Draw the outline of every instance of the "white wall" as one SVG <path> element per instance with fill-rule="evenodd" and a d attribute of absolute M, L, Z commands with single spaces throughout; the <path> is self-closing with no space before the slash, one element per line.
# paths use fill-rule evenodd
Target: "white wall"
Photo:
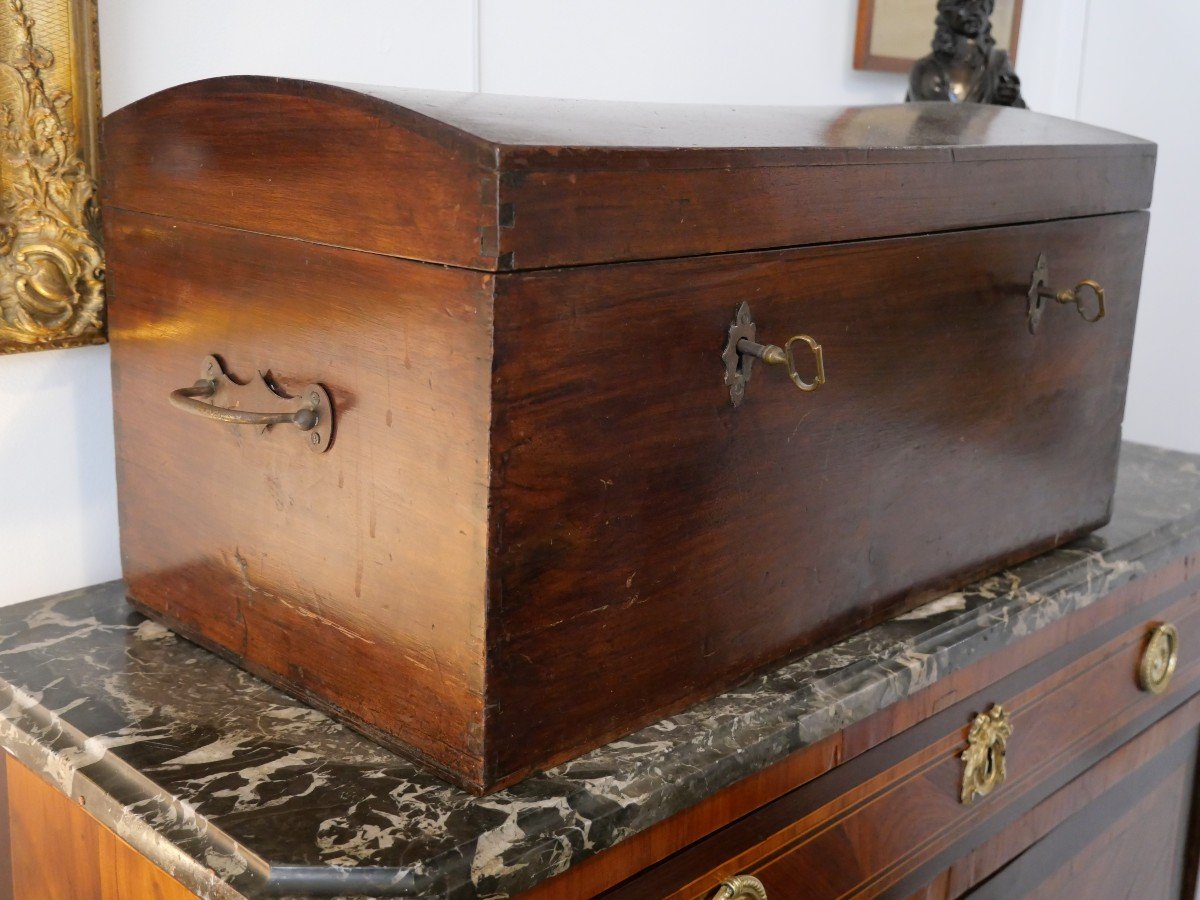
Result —
<path fill-rule="evenodd" d="M 1160 146 L 1124 433 L 1130 439 L 1200 452 L 1200 354 L 1195 350 L 1200 328 L 1200 304 L 1192 297 L 1200 254 L 1200 104 L 1200 58 L 1193 45 L 1200 22 L 1200 4 L 1193 0 L 1162 0 L 1152 8 L 1122 0 L 1090 0 L 1085 54 L 1080 81 L 1078 118 L 1155 140 Z"/>
<path fill-rule="evenodd" d="M 334 12 L 324 0 L 100 0 L 105 108 L 112 110 L 160 88 L 201 77 L 241 72 L 285 75 L 323 80 L 575 97 L 696 102 L 827 104 L 892 102 L 903 97 L 906 79 L 900 75 L 854 71 L 851 66 L 857 0 L 625 0 L 588 4 L 546 0 L 342 0 Z M 1020 63 L 1031 103 L 1040 110 L 1070 115 L 1074 113 L 1086 0 L 1043 0 L 1025 11 Z"/>
<path fill-rule="evenodd" d="M 621 0 L 585 4 L 546 0 L 291 0 L 99 0 L 105 109 L 111 110 L 172 84 L 218 74 L 263 73 L 336 81 L 579 97 L 707 102 L 826 104 L 893 102 L 904 93 L 904 77 L 851 70 L 856 0 Z M 1180 111 L 1193 107 L 1198 64 L 1189 44 L 1200 23 L 1200 5 L 1191 0 L 1166 0 L 1172 15 L 1151 17 L 1128 0 L 1042 0 L 1025 4 L 1019 67 L 1030 105 L 1044 112 L 1081 117 L 1157 139 L 1163 143 L 1143 316 L 1138 338 L 1127 428 L 1129 437 L 1200 451 L 1200 402 L 1183 395 L 1178 386 L 1200 382 L 1200 354 L 1188 354 L 1182 342 L 1200 316 L 1186 301 L 1188 249 L 1195 240 L 1191 212 L 1200 200 L 1196 175 L 1187 170 L 1192 121 Z M 119 576 L 107 348 L 91 348 L 0 359 L 0 510 L 0 603 L 12 602 Z"/>
<path fill-rule="evenodd" d="M 0 356 L 0 474 L 0 603 L 11 603 L 120 576 L 118 562 L 110 382 L 107 346 Z"/>

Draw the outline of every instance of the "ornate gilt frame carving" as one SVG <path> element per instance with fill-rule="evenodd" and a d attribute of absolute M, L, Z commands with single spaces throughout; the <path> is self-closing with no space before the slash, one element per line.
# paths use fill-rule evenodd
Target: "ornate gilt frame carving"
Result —
<path fill-rule="evenodd" d="M 96 0 L 0 0 L 0 185 L 0 353 L 102 343 L 105 339 L 103 264 L 96 187 L 100 99 Z"/>

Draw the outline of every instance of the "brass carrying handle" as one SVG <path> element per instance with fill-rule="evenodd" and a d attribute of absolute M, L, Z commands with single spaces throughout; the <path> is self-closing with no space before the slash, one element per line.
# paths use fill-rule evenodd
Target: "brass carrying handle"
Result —
<path fill-rule="evenodd" d="M 1093 279 L 1083 279 L 1074 288 L 1057 291 L 1043 286 L 1038 288 L 1038 296 L 1044 299 L 1055 299 L 1059 304 L 1074 303 L 1079 314 L 1087 323 L 1095 322 L 1103 318 L 1106 314 L 1105 303 L 1105 293 L 1103 287 Z M 1094 315 L 1089 316 L 1085 308 L 1081 292 L 1085 288 L 1089 289 L 1094 293 L 1096 300 L 1096 311 Z"/>
<path fill-rule="evenodd" d="M 173 406 L 195 415 L 230 424 L 267 426 L 279 424 L 293 424 L 303 431 L 310 431 L 317 424 L 317 414 L 313 406 L 304 406 L 292 412 L 263 413 L 224 408 L 205 403 L 195 398 L 212 397 L 217 393 L 218 385 L 214 380 L 199 380 L 191 387 L 178 389 L 171 392 L 169 399 Z"/>
<path fill-rule="evenodd" d="M 785 365 L 790 378 L 801 391 L 813 392 L 826 383 L 822 346 L 809 335 L 802 334 L 791 337 L 782 348 L 776 345 L 764 345 L 742 337 L 737 343 L 736 348 L 738 352 L 756 357 L 769 365 Z M 799 341 L 807 344 L 813 355 L 815 363 L 815 379 L 810 382 L 803 379 L 797 370 L 793 347 Z"/>
<path fill-rule="evenodd" d="M 309 384 L 297 396 L 291 397 L 281 394 L 267 375 L 260 373 L 244 386 L 230 378 L 217 357 L 208 355 L 202 362 L 200 378 L 191 386 L 172 390 L 168 398 L 173 406 L 190 414 L 227 424 L 257 426 L 265 433 L 273 425 L 292 425 L 307 436 L 306 445 L 314 452 L 321 453 L 329 448 L 333 431 L 333 409 L 329 394 L 321 384 Z M 253 411 L 241 408 L 243 404 L 251 409 L 276 407 L 271 411 Z"/>

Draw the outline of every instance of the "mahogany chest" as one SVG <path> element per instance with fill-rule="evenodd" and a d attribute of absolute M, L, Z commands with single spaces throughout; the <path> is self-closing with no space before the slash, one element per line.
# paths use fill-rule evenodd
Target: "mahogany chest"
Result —
<path fill-rule="evenodd" d="M 1095 528 L 1109 517 L 1155 158 L 1152 143 L 1023 110 L 942 104 L 830 109 L 622 104 L 342 87 L 242 76 L 175 87 L 117 112 L 106 121 L 106 227 L 123 566 L 136 607 L 475 791 L 496 789 L 737 683 L 754 672 Z"/>

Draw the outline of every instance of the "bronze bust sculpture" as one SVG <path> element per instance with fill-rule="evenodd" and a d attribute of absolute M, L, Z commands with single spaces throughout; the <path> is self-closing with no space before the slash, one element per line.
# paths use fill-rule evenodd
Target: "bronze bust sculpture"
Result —
<path fill-rule="evenodd" d="M 937 7 L 936 29 L 931 53 L 914 63 L 909 78 L 908 101 L 925 100 L 984 103 L 1025 108 L 1020 90 L 1020 82 L 1013 69 L 1007 52 L 996 48 L 991 33 L 990 17 L 994 8 L 994 0 L 939 0 Z"/>

